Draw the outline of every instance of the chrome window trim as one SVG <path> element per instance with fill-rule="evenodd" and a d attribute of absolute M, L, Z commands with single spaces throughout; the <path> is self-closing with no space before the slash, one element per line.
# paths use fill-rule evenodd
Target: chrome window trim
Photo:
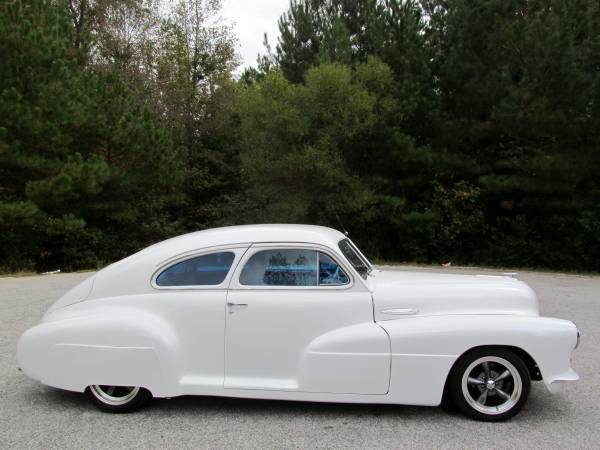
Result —
<path fill-rule="evenodd" d="M 370 262 L 362 253 L 349 237 L 345 237 L 337 242 L 337 246 L 344 258 L 348 262 L 363 281 L 366 281 L 374 269 L 374 268 Z M 340 244 L 345 241 L 348 241 L 352 250 L 356 255 L 363 263 L 369 272 L 363 277 L 354 266 L 347 256 L 346 256 L 341 248 Z"/>
<path fill-rule="evenodd" d="M 351 289 L 355 284 L 354 272 L 345 263 L 340 263 L 340 259 L 331 249 L 317 244 L 303 243 L 258 243 L 252 245 L 245 253 L 242 259 L 238 262 L 235 273 L 232 276 L 232 280 L 229 287 L 230 290 L 288 290 L 292 291 L 303 290 L 311 291 L 316 290 L 344 290 Z M 253 255 L 261 251 L 270 249 L 293 250 L 301 249 L 310 250 L 323 253 L 330 257 L 333 261 L 341 267 L 348 278 L 349 282 L 345 284 L 306 286 L 284 286 L 262 285 L 245 285 L 240 282 L 241 273 L 246 264 Z"/>
<path fill-rule="evenodd" d="M 374 270 L 374 267 L 367 257 L 366 257 L 354 242 L 348 237 L 348 239 L 352 245 L 354 249 L 358 254 L 366 263 L 371 270 Z"/>
<path fill-rule="evenodd" d="M 187 252 L 177 257 L 173 257 L 163 261 L 153 273 L 151 279 L 151 287 L 157 290 L 217 290 L 226 289 L 238 263 L 248 249 L 250 245 L 243 247 L 238 245 L 230 246 L 217 246 L 203 249 L 203 251 L 193 252 Z M 224 279 L 220 284 L 208 285 L 192 285 L 170 286 L 159 286 L 156 281 L 159 275 L 164 271 L 175 265 L 197 257 L 218 253 L 223 253 L 230 252 L 234 254 L 234 258 Z"/>

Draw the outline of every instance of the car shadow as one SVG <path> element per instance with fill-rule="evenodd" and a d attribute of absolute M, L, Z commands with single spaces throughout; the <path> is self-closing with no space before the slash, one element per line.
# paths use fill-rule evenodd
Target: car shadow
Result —
<path fill-rule="evenodd" d="M 308 414 L 326 417 L 335 416 L 344 416 L 350 418 L 354 416 L 367 416 L 381 417 L 401 414 L 405 416 L 433 416 L 446 413 L 441 408 L 414 406 L 370 404 L 332 403 L 277 400 L 271 400 L 215 397 L 181 396 L 169 400 L 165 399 L 155 399 L 154 408 L 183 411 L 192 413 L 203 412 L 210 412 L 235 415 L 239 414 L 262 415 L 268 414 L 280 417 L 287 416 L 291 418 Z"/>
<path fill-rule="evenodd" d="M 406 417 L 431 417 L 449 414 L 445 409 L 434 407 L 374 404 L 331 403 L 278 400 L 270 400 L 205 396 L 184 395 L 168 399 L 156 398 L 146 407 L 135 413 L 153 415 L 159 415 L 163 413 L 189 415 L 208 414 L 241 415 L 273 415 L 294 417 L 308 414 L 326 417 L 332 416 L 361 417 L 365 416 L 382 417 L 401 414 Z M 23 393 L 26 401 L 49 403 L 54 410 L 61 409 L 82 409 L 95 411 L 94 407 L 82 393 L 63 390 L 46 386 L 27 388 Z"/>
<path fill-rule="evenodd" d="M 401 417 L 403 421 L 444 420 L 461 420 L 471 421 L 459 412 L 451 408 L 399 405 L 308 402 L 298 401 L 250 399 L 208 396 L 181 396 L 168 399 L 154 399 L 152 403 L 143 409 L 134 413 L 144 415 L 150 418 L 164 415 L 199 416 L 214 415 L 237 416 L 276 416 L 280 418 L 297 419 L 310 415 L 312 419 L 331 419 L 350 420 L 368 417 L 384 419 Z M 535 383 L 528 401 L 518 417 L 519 422 L 525 421 L 531 424 L 559 420 L 564 417 L 565 411 L 574 407 L 566 397 L 559 395 L 550 395 L 540 383 Z M 53 409 L 85 411 L 91 413 L 106 414 L 96 410 L 83 394 L 43 386 L 44 403 L 54 404 Z M 39 402 L 40 393 L 39 389 L 26 389 L 25 395 L 29 400 Z"/>

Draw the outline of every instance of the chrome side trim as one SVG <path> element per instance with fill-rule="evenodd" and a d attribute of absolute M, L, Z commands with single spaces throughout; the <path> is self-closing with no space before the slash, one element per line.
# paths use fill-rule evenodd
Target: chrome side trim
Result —
<path fill-rule="evenodd" d="M 390 309 L 382 310 L 381 313 L 391 315 L 414 315 L 418 313 L 418 309 L 412 308 L 405 308 L 403 309 Z"/>

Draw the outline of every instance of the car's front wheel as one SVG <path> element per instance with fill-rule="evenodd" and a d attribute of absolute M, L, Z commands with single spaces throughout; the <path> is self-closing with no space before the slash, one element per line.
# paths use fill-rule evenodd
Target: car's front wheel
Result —
<path fill-rule="evenodd" d="M 151 393 L 142 387 L 127 386 L 91 385 L 86 389 L 86 393 L 93 403 L 100 409 L 106 412 L 121 413 L 133 411 L 140 408 L 146 404 L 152 397 Z"/>
<path fill-rule="evenodd" d="M 527 399 L 530 389 L 530 376 L 527 366 L 514 352 L 503 348 L 482 348 L 472 350 L 461 357 L 451 372 L 449 382 L 450 394 L 454 403 L 464 414 L 477 420 L 490 421 L 501 421 L 512 417 L 520 411 Z"/>

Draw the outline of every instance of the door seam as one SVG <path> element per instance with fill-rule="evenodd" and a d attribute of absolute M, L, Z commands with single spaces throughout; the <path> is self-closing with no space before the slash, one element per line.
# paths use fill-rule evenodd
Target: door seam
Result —
<path fill-rule="evenodd" d="M 233 269 L 226 289 L 226 293 L 225 300 L 223 305 L 224 317 L 224 330 L 222 346 L 223 350 L 223 364 L 222 389 L 225 389 L 226 371 L 227 355 L 226 351 L 227 329 L 228 316 L 227 305 L 229 299 L 230 289 L 231 284 L 234 277 L 237 273 L 238 268 L 245 255 L 248 251 L 255 243 L 251 243 L 244 251 L 241 255 L 236 265 Z"/>

